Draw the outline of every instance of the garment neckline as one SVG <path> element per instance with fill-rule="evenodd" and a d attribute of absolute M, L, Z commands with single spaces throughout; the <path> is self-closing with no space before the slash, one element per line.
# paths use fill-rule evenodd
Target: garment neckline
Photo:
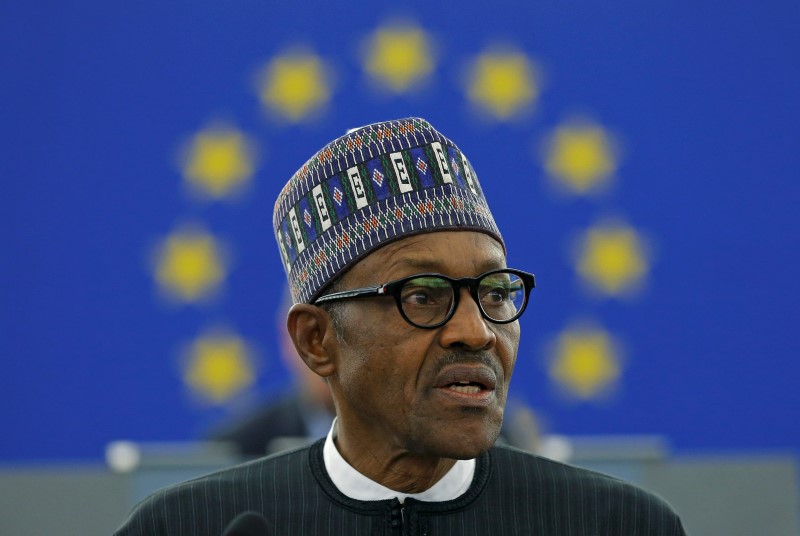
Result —
<path fill-rule="evenodd" d="M 311 445 L 307 451 L 311 472 L 323 490 L 330 499 L 346 508 L 364 513 L 378 514 L 385 513 L 387 507 L 399 505 L 400 501 L 395 498 L 382 500 L 366 501 L 351 498 L 341 492 L 334 484 L 325 468 L 324 457 L 324 450 L 325 438 L 321 438 Z M 405 507 L 413 507 L 421 511 L 434 512 L 442 512 L 466 507 L 477 499 L 484 490 L 491 474 L 491 458 L 492 448 L 476 458 L 475 469 L 471 483 L 467 491 L 455 499 L 436 502 L 421 501 L 410 497 L 403 503 Z"/>
<path fill-rule="evenodd" d="M 475 459 L 465 460 L 458 460 L 442 478 L 427 490 L 417 493 L 407 493 L 393 490 L 362 474 L 346 461 L 337 448 L 334 439 L 336 421 L 335 419 L 326 437 L 323 449 L 323 460 L 326 471 L 337 489 L 345 495 L 351 498 L 364 501 L 381 500 L 396 498 L 402 503 L 407 499 L 411 498 L 425 502 L 442 502 L 458 498 L 468 490 L 473 479 L 476 463 Z"/>

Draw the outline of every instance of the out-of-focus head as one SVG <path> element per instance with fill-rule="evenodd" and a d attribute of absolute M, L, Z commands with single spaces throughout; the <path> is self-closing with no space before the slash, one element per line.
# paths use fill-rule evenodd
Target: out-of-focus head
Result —
<path fill-rule="evenodd" d="M 352 130 L 322 148 L 296 172 L 281 192 L 276 202 L 273 218 L 274 230 L 295 303 L 311 303 L 329 283 L 369 253 L 390 242 L 420 233 L 449 230 L 471 230 L 488 234 L 503 244 L 501 236 L 487 205 L 474 169 L 458 148 L 423 119 L 410 118 L 373 124 Z"/>

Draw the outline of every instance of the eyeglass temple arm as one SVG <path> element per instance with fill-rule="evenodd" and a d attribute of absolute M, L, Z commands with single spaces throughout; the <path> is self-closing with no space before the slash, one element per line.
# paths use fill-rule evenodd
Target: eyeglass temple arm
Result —
<path fill-rule="evenodd" d="M 379 285 L 381 286 L 368 287 L 338 292 L 326 295 L 316 299 L 313 303 L 315 305 L 321 303 L 343 299 L 357 298 L 361 298 L 379 295 L 383 295 L 387 293 L 387 285 Z"/>

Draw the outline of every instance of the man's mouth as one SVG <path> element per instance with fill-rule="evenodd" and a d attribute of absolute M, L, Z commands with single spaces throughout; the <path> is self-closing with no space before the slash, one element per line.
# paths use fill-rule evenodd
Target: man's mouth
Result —
<path fill-rule="evenodd" d="M 481 391 L 486 389 L 485 385 L 480 383 L 472 382 L 457 382 L 446 386 L 445 388 L 453 391 L 465 394 L 477 394 Z"/>
<path fill-rule="evenodd" d="M 497 383 L 497 376 L 494 370 L 484 365 L 464 364 L 457 364 L 445 367 L 436 378 L 435 386 L 439 389 L 454 396 L 483 397 L 490 395 L 495 391 Z"/>

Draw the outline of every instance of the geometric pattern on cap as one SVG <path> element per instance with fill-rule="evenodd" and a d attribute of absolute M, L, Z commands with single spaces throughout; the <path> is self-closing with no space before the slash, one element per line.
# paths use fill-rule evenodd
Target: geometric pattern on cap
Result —
<path fill-rule="evenodd" d="M 326 145 L 295 173 L 279 195 L 273 217 L 275 234 L 295 302 L 310 302 L 335 278 L 363 256 L 392 241 L 419 233 L 443 230 L 473 230 L 487 233 L 503 244 L 502 238 L 486 203 L 474 169 L 458 148 L 423 119 L 413 118 L 373 124 L 356 129 Z"/>

